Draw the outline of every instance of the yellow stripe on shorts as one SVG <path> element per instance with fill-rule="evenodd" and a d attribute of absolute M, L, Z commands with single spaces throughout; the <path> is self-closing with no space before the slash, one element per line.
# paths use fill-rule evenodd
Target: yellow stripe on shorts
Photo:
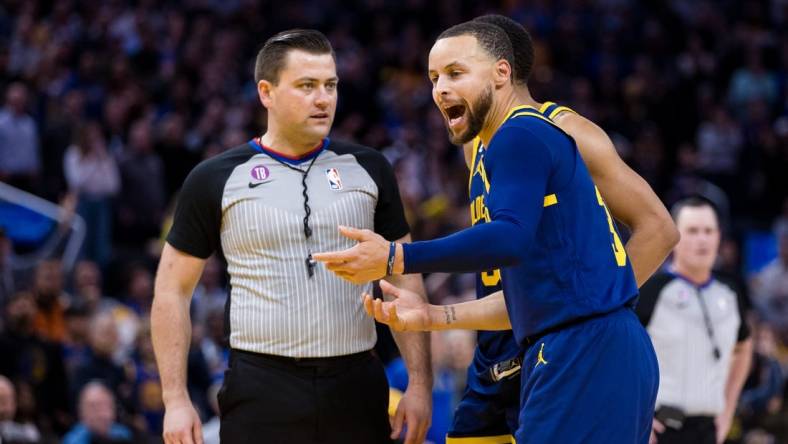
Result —
<path fill-rule="evenodd" d="M 470 437 L 446 437 L 446 444 L 516 444 L 514 437 L 511 435 L 498 435 L 496 436 Z"/>
<path fill-rule="evenodd" d="M 558 203 L 558 200 L 556 194 L 551 194 L 546 196 L 545 195 L 544 200 L 543 207 L 548 207 L 554 205 Z"/>

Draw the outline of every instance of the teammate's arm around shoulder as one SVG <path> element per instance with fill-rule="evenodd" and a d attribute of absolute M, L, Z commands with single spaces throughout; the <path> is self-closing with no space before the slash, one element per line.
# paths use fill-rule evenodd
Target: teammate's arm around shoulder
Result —
<path fill-rule="evenodd" d="M 575 139 L 582 157 L 594 181 L 602 195 L 614 218 L 625 224 L 633 232 L 625 247 L 631 262 L 638 286 L 642 285 L 660 266 L 679 239 L 679 234 L 668 211 L 646 181 L 634 171 L 619 157 L 611 140 L 603 130 L 588 119 L 572 112 L 563 112 L 554 118 L 555 123 Z"/>
<path fill-rule="evenodd" d="M 156 277 L 151 316 L 152 339 L 155 355 L 161 378 L 163 401 L 165 405 L 165 415 L 163 427 L 163 435 L 165 443 L 201 444 L 203 440 L 200 419 L 190 400 L 186 386 L 186 374 L 187 356 L 191 338 L 191 326 L 189 310 L 192 295 L 205 265 L 205 260 L 182 252 L 165 243 Z"/>

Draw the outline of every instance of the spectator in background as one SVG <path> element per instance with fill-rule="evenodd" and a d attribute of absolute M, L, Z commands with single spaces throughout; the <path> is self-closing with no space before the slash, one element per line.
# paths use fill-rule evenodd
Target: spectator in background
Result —
<path fill-rule="evenodd" d="M 34 327 L 37 334 L 43 338 L 53 342 L 62 343 L 65 338 L 66 330 L 64 313 L 70 299 L 69 295 L 63 291 L 63 273 L 61 261 L 57 259 L 45 259 L 38 263 L 35 270 L 33 287 L 32 291 L 36 304 L 37 309 L 34 322 Z"/>
<path fill-rule="evenodd" d="M 61 354 L 60 347 L 56 344 L 43 340 L 36 336 L 33 326 L 36 312 L 35 301 L 30 293 L 22 292 L 14 295 L 5 308 L 5 328 L 0 337 L 0 373 L 17 383 L 21 398 L 24 391 L 29 388 L 31 412 L 41 431 L 46 434 L 62 431 L 69 420 L 67 396 L 67 379 Z M 23 404 L 20 400 L 20 411 Z"/>
<path fill-rule="evenodd" d="M 112 198 L 119 192 L 120 180 L 118 168 L 114 158 L 108 152 L 106 142 L 100 126 L 97 122 L 92 121 L 83 125 L 79 130 L 74 144 L 67 148 L 63 161 L 64 172 L 70 191 L 78 195 L 77 213 L 84 218 L 87 226 L 87 236 L 83 245 L 83 251 L 86 257 L 102 266 L 106 264 L 111 255 L 112 225 Z"/>
<path fill-rule="evenodd" d="M 778 242 L 778 256 L 753 278 L 753 302 L 760 315 L 775 328 L 779 336 L 784 341 L 788 341 L 788 223 L 776 225 L 776 235 Z"/>
<path fill-rule="evenodd" d="M 132 124 L 129 134 L 129 144 L 121 159 L 120 167 L 122 182 L 122 189 L 119 204 L 120 239 L 127 244 L 143 242 L 158 236 L 161 222 L 167 201 L 165 194 L 164 169 L 161 160 L 154 150 L 151 123 L 146 119 L 140 119 Z"/>
<path fill-rule="evenodd" d="M 132 393 L 132 385 L 128 379 L 124 368 L 112 359 L 118 344 L 118 337 L 117 328 L 113 316 L 109 313 L 104 312 L 92 316 L 90 327 L 90 347 L 87 359 L 78 366 L 71 377 L 72 384 L 71 391 L 75 398 L 90 381 L 99 381 L 112 391 L 113 395 L 120 400 L 128 401 Z M 128 405 L 126 401 L 122 403 Z"/>
<path fill-rule="evenodd" d="M 172 196 L 178 191 L 189 172 L 200 160 L 199 153 L 194 150 L 187 149 L 185 138 L 186 124 L 184 116 L 178 113 L 171 113 L 164 117 L 159 126 L 159 137 L 156 146 L 156 151 L 162 159 L 167 196 Z"/>
<path fill-rule="evenodd" d="M 63 444 L 90 444 L 98 442 L 105 443 L 133 443 L 133 436 L 130 429 L 116 421 L 116 411 L 115 398 L 110 390 L 99 382 L 89 382 L 81 391 L 79 397 L 79 423 L 66 434 L 63 440 Z"/>
<path fill-rule="evenodd" d="M 111 299 L 103 297 L 102 280 L 101 272 L 96 263 L 89 260 L 81 260 L 76 263 L 72 274 L 73 278 L 73 296 L 74 300 L 85 306 L 87 310 L 91 315 L 97 312 L 98 310 L 111 309 L 114 301 Z"/>
<path fill-rule="evenodd" d="M 768 425 L 768 418 L 778 413 L 782 406 L 782 397 L 786 376 L 780 365 L 777 354 L 778 343 L 773 328 L 765 322 L 758 322 L 754 329 L 754 356 L 752 372 L 747 380 L 741 395 L 739 403 L 740 416 L 745 429 L 762 428 Z"/>
<path fill-rule="evenodd" d="M 65 310 L 65 320 L 66 332 L 64 341 L 62 345 L 63 360 L 68 374 L 73 375 L 77 367 L 89 358 L 90 350 L 89 344 L 90 328 L 90 313 L 84 304 L 80 303 L 78 304 L 73 304 Z"/>
<path fill-rule="evenodd" d="M 213 307 L 207 313 L 202 323 L 195 323 L 193 326 L 193 335 L 200 337 L 200 349 L 205 360 L 213 381 L 222 380 L 224 371 L 228 368 L 229 354 L 229 345 L 225 337 L 224 330 L 224 307 Z"/>
<path fill-rule="evenodd" d="M 3 307 L 14 292 L 15 286 L 13 271 L 11 265 L 12 243 L 6 234 L 5 229 L 0 225 L 0 307 Z M 2 328 L 2 322 L 0 322 L 0 328 Z M 1 316 L 0 321 L 2 321 Z"/>
<path fill-rule="evenodd" d="M 62 192 L 68 188 L 64 166 L 64 155 L 69 146 L 73 145 L 77 139 L 77 135 L 83 124 L 85 117 L 85 105 L 86 97 L 84 92 L 78 89 L 73 89 L 65 93 L 62 99 L 54 103 L 49 114 L 46 125 L 41 131 L 42 161 L 42 184 L 46 189 L 44 197 L 50 200 L 57 200 Z"/>
<path fill-rule="evenodd" d="M 208 258 L 203 273 L 197 286 L 194 291 L 191 308 L 192 312 L 192 321 L 196 324 L 204 324 L 206 320 L 208 313 L 216 309 L 220 309 L 223 311 L 227 297 L 227 290 L 221 286 L 222 275 L 223 267 L 215 255 Z"/>
<path fill-rule="evenodd" d="M 697 133 L 697 144 L 698 148 L 697 155 L 698 168 L 706 177 L 719 185 L 730 195 L 735 189 L 735 182 L 739 167 L 739 160 L 744 141 L 740 125 L 734 120 L 723 106 L 719 106 L 711 111 L 710 119 L 701 123 Z"/>
<path fill-rule="evenodd" d="M 127 284 L 125 294 L 124 302 L 128 306 L 140 317 L 149 317 L 153 295 L 153 277 L 151 272 L 148 268 L 141 264 L 134 264 L 129 267 Z"/>
<path fill-rule="evenodd" d="M 133 356 L 133 363 L 135 378 L 134 384 L 135 404 L 139 413 L 144 419 L 145 431 L 154 436 L 161 436 L 164 413 L 164 406 L 162 400 L 162 392 L 159 374 L 156 364 L 150 333 L 150 323 L 146 321 L 142 326 L 138 333 L 135 350 Z"/>
<path fill-rule="evenodd" d="M 74 299 L 84 305 L 91 316 L 101 312 L 110 313 L 115 321 L 118 334 L 118 345 L 114 356 L 119 361 L 129 357 L 133 348 L 139 327 L 140 319 L 133 309 L 115 299 L 105 296 L 102 287 L 102 274 L 96 263 L 91 261 L 83 260 L 77 263 L 74 269 Z"/>
<path fill-rule="evenodd" d="M 36 426 L 31 423 L 21 423 L 15 421 L 16 413 L 16 392 L 14 387 L 10 380 L 4 376 L 0 376 L 0 442 L 14 444 L 39 443 L 42 438 Z"/>
<path fill-rule="evenodd" d="M 10 85 L 6 92 L 5 105 L 0 111 L 0 180 L 27 191 L 34 191 L 38 189 L 36 183 L 41 167 L 39 148 L 39 140 L 37 124 L 31 116 L 27 114 L 28 98 L 27 86 L 18 82 Z"/>
<path fill-rule="evenodd" d="M 751 101 L 758 100 L 762 100 L 770 104 L 774 104 L 778 96 L 779 91 L 777 81 L 773 73 L 767 70 L 763 63 L 762 48 L 757 46 L 751 46 L 746 53 L 746 66 L 742 67 L 735 71 L 731 79 L 728 97 L 730 104 L 735 107 L 742 107 L 748 105 Z"/>

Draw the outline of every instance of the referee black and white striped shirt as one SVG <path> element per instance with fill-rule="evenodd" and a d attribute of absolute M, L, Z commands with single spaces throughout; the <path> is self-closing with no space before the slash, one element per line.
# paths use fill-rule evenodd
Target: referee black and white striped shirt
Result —
<path fill-rule="evenodd" d="M 390 240 L 398 239 L 409 233 L 392 167 L 380 153 L 367 147 L 325 139 L 320 147 L 298 158 L 290 158 L 261 145 L 258 138 L 199 164 L 188 176 L 180 193 L 172 227 L 166 240 L 175 248 L 196 257 L 206 258 L 216 251 L 226 259 L 231 289 L 225 311 L 225 328 L 232 349 L 297 358 L 342 356 L 372 349 L 376 340 L 374 321 L 364 313 L 360 297 L 372 285 L 357 286 L 341 279 L 320 265 L 315 266 L 314 275 L 310 278 L 305 261 L 310 252 L 344 250 L 355 243 L 338 233 L 338 225 L 370 229 Z M 306 177 L 311 235 L 307 240 L 304 231 L 303 170 L 310 170 Z"/>
<path fill-rule="evenodd" d="M 708 282 L 698 286 L 678 274 L 661 273 L 652 277 L 640 290 L 640 297 L 637 308 L 638 316 L 650 335 L 658 358 L 660 378 L 656 407 L 667 406 L 681 408 L 687 416 L 715 416 L 725 409 L 725 389 L 731 365 L 733 350 L 737 343 L 746 340 L 750 334 L 745 318 L 747 308 L 749 304 L 745 291 L 731 279 L 714 273 Z"/>

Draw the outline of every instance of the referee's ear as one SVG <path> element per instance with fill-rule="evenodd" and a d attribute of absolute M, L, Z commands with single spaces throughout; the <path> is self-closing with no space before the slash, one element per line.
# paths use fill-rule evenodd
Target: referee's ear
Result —
<path fill-rule="evenodd" d="M 271 107 L 272 103 L 273 88 L 273 84 L 265 79 L 259 81 L 257 85 L 258 93 L 261 102 L 263 106 L 267 109 Z"/>

